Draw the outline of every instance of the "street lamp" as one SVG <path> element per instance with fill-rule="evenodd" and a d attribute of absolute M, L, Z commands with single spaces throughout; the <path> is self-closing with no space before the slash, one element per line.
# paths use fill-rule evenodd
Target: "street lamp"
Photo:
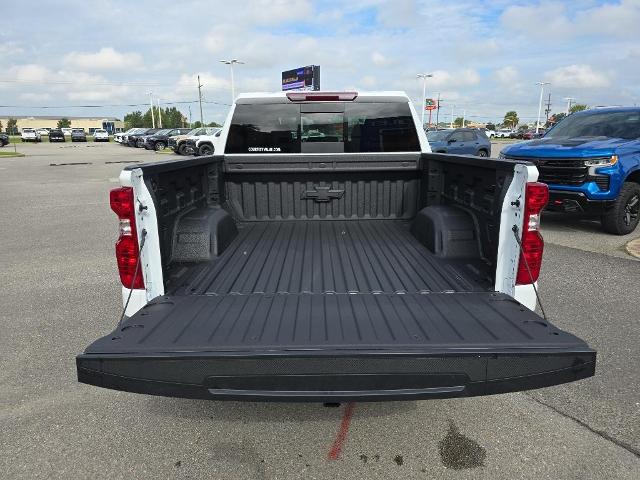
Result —
<path fill-rule="evenodd" d="M 536 134 L 538 134 L 540 125 L 540 120 L 542 108 L 542 104 L 544 85 L 548 85 L 551 83 L 549 82 L 536 82 L 537 85 L 540 85 L 541 89 L 540 91 L 539 106 L 537 119 L 536 128 Z"/>
<path fill-rule="evenodd" d="M 154 108 L 152 94 L 153 96 L 152 92 L 148 92 L 148 93 L 150 100 L 150 104 L 152 119 L 152 127 L 155 128 L 155 121 Z"/>
<path fill-rule="evenodd" d="M 425 105 L 426 97 L 426 86 L 427 78 L 432 78 L 434 74 L 430 74 L 420 73 L 422 74 L 417 74 L 417 78 L 422 78 L 423 82 L 423 88 L 421 104 L 422 113 L 421 116 L 422 127 L 424 128 Z"/>
<path fill-rule="evenodd" d="M 567 117 L 569 115 L 573 99 L 574 100 L 576 99 L 572 97 L 566 97 L 563 99 L 567 101 L 567 106 L 566 113 Z"/>
<path fill-rule="evenodd" d="M 236 64 L 244 64 L 245 62 L 240 61 L 236 59 L 232 59 L 230 60 L 220 60 L 221 63 L 225 64 L 230 66 L 231 79 L 231 83 L 232 103 L 232 105 L 235 99 L 235 94 L 234 75 L 233 66 Z"/>

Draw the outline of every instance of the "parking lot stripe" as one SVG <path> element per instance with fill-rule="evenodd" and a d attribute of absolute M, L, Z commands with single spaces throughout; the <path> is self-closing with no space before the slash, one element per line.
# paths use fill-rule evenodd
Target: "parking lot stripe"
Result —
<path fill-rule="evenodd" d="M 339 431 L 328 454 L 328 460 L 336 460 L 340 458 L 343 446 L 346 439 L 353 414 L 355 403 L 348 403 L 345 408 Z"/>

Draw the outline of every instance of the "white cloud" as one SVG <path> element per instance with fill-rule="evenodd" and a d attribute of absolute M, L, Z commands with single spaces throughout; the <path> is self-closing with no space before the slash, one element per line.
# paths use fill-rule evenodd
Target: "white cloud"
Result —
<path fill-rule="evenodd" d="M 469 68 L 458 71 L 452 72 L 441 70 L 437 70 L 433 72 L 433 77 L 427 81 L 427 86 L 432 87 L 472 86 L 480 83 L 480 75 L 474 69 Z"/>
<path fill-rule="evenodd" d="M 601 88 L 609 86 L 610 82 L 607 76 L 603 73 L 595 70 L 589 65 L 571 65 L 559 68 L 545 73 L 545 78 L 551 82 L 552 86 L 572 88 Z"/>
<path fill-rule="evenodd" d="M 27 64 L 23 65 L 17 65 L 9 68 L 7 72 L 7 77 L 13 80 L 26 83 L 38 83 L 50 79 L 51 71 L 42 65 L 34 64 Z"/>
<path fill-rule="evenodd" d="M 94 53 L 71 52 L 65 56 L 63 60 L 64 64 L 72 68 L 91 71 L 98 70 L 123 70 L 140 68 L 142 65 L 142 56 L 136 53 L 121 53 L 109 47 L 105 47 Z"/>
<path fill-rule="evenodd" d="M 273 25 L 296 20 L 309 18 L 313 12 L 313 8 L 311 4 L 308 0 L 251 0 L 244 10 L 244 19 L 259 24 Z"/>
<path fill-rule="evenodd" d="M 518 70 L 512 66 L 505 66 L 495 71 L 494 75 L 497 81 L 501 84 L 507 86 L 511 86 L 517 82 L 519 78 Z"/>
<path fill-rule="evenodd" d="M 382 54 L 376 51 L 371 54 L 371 59 L 374 64 L 378 66 L 384 66 L 389 64 L 390 62 L 391 61 Z"/>
<path fill-rule="evenodd" d="M 176 89 L 177 94 L 182 95 L 186 94 L 193 97 L 197 97 L 198 74 L 200 77 L 200 81 L 203 86 L 202 90 L 206 95 L 206 92 L 213 92 L 230 91 L 230 81 L 225 78 L 219 77 L 209 72 L 199 72 L 201 73 L 189 74 L 182 74 L 177 82 Z"/>
<path fill-rule="evenodd" d="M 48 93 L 38 93 L 29 92 L 25 93 L 19 94 L 19 98 L 24 101 L 37 103 L 38 102 L 42 102 L 50 100 L 53 97 Z"/>

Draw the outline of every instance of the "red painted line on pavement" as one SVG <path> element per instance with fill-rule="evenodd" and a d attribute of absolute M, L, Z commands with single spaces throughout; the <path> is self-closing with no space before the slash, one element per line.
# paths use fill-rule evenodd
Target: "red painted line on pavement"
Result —
<path fill-rule="evenodd" d="M 345 407 L 342 420 L 341 425 L 335 440 L 327 456 L 329 460 L 336 460 L 340 458 L 343 446 L 346 439 L 353 414 L 355 403 L 348 403 Z"/>

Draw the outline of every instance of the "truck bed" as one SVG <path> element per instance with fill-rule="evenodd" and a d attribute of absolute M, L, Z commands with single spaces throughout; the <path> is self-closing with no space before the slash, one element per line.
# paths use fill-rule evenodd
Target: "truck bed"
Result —
<path fill-rule="evenodd" d="M 288 294 L 377 293 L 399 294 L 408 293 L 485 291 L 491 288 L 487 275 L 482 275 L 487 266 L 479 259 L 457 260 L 439 258 L 422 245 L 410 232 L 408 222 L 387 220 L 364 220 L 360 221 L 306 221 L 248 222 L 241 226 L 239 235 L 220 257 L 203 265 L 192 266 L 185 264 L 171 281 L 167 291 L 177 295 L 214 295 L 268 293 Z"/>

